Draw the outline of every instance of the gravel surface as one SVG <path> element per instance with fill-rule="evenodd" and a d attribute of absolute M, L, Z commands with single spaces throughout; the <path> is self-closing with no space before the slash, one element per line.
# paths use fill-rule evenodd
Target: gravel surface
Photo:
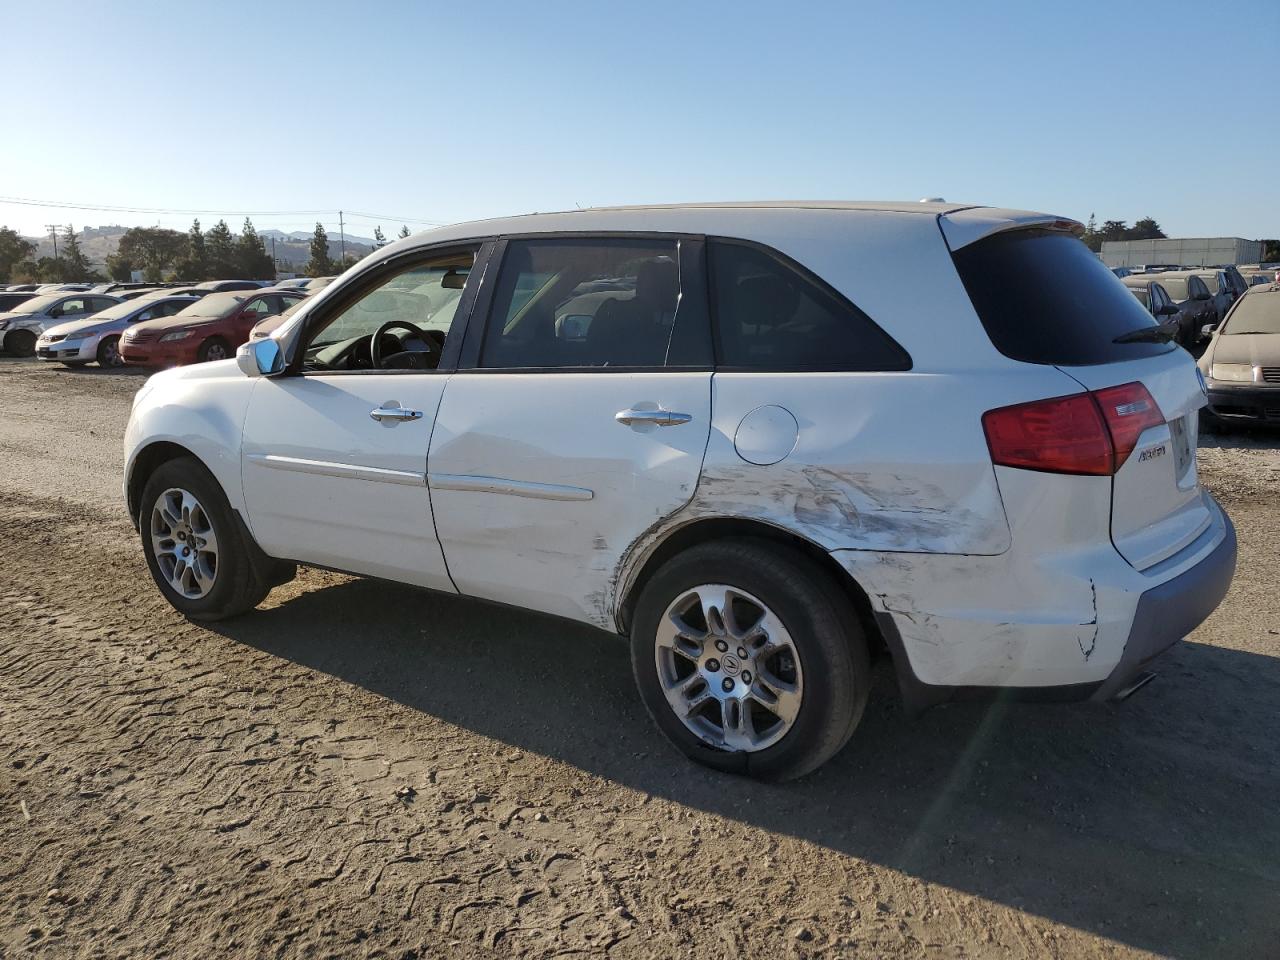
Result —
<path fill-rule="evenodd" d="M 1242 554 L 1233 593 L 1206 624 L 1158 664 L 1159 680 L 1123 704 L 948 706 L 906 721 L 882 664 L 866 717 L 849 748 L 815 775 L 784 787 L 763 785 L 691 767 L 659 739 L 634 692 L 623 644 L 589 629 L 501 608 L 313 570 L 274 592 L 256 613 L 207 628 L 183 621 L 157 595 L 120 502 L 120 438 L 138 376 L 50 370 L 27 360 L 0 364 L 0 957 L 541 957 L 562 954 L 625 957 L 1275 957 L 1280 939 L 1280 557 L 1277 437 L 1206 436 L 1201 473 L 1238 522 Z"/>

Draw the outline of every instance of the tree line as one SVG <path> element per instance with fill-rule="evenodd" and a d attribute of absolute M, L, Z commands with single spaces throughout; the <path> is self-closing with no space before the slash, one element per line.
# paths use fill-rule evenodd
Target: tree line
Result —
<path fill-rule="evenodd" d="M 277 266 L 248 216 L 237 237 L 222 219 L 206 232 L 197 218 L 187 232 L 158 227 L 133 227 L 122 235 L 116 252 L 105 259 L 106 277 L 96 270 L 84 254 L 74 228 L 68 224 L 61 235 L 55 256 L 35 258 L 36 245 L 8 227 L 0 227 L 0 282 L 17 283 L 95 281 L 110 279 L 127 283 L 138 270 L 147 282 L 174 281 L 195 281 L 229 278 L 275 280 Z M 310 244 L 310 258 L 303 272 L 312 277 L 332 275 L 357 262 L 358 257 L 334 258 L 329 253 L 327 233 L 321 223 L 317 223 Z M 387 243 L 380 226 L 375 229 L 375 250 Z M 408 227 L 401 227 L 400 238 L 409 236 Z"/>
<path fill-rule="evenodd" d="M 1091 213 L 1082 238 L 1093 252 L 1101 252 L 1103 242 L 1110 241 L 1160 239 L 1165 239 L 1166 235 L 1154 218 L 1145 217 L 1136 221 L 1131 228 L 1124 220 L 1107 220 L 1098 228 L 1095 216 Z"/>

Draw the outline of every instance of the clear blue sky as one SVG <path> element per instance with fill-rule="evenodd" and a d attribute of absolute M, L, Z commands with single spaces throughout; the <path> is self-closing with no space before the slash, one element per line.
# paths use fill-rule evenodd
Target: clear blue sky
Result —
<path fill-rule="evenodd" d="M 523 212 L 617 203 L 764 198 L 918 199 L 925 196 L 1129 220 L 1154 215 L 1171 235 L 1280 236 L 1280 0 L 1226 4 L 1094 2 L 925 3 L 571 2 L 498 3 L 156 2 L 80 3 L 34 0 L 6 4 L 4 127 L 0 195 L 128 206 L 242 211 L 357 210 L 444 222 Z M 47 222 L 189 225 L 191 216 L 44 209 L 0 202 L 0 221 L 34 234 Z M 258 228 L 309 229 L 317 218 L 336 227 L 336 214 L 255 216 Z M 354 217 L 348 230 L 368 236 L 375 223 Z"/>

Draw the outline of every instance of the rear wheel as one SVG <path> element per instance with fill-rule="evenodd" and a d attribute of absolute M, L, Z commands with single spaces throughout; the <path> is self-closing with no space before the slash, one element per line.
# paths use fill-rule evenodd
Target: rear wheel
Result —
<path fill-rule="evenodd" d="M 262 602 L 273 584 L 272 572 L 256 561 L 261 551 L 247 538 L 216 479 L 197 459 L 185 457 L 163 463 L 146 482 L 140 505 L 139 525 L 144 553 L 153 578 L 165 598 L 182 614 L 196 620 L 219 620 L 244 612 Z"/>
<path fill-rule="evenodd" d="M 711 543 L 693 548 L 663 566 L 644 588 L 636 608 L 631 640 L 633 670 L 645 705 L 666 736 L 689 757 L 707 765 L 772 780 L 794 779 L 819 767 L 848 741 L 865 707 L 869 685 L 869 657 L 855 609 L 823 570 L 795 550 L 761 541 L 742 540 Z"/>
<path fill-rule="evenodd" d="M 119 336 L 112 336 L 103 339 L 98 346 L 96 357 L 99 366 L 105 368 L 114 368 L 123 366 L 124 362 L 119 351 Z"/>
<path fill-rule="evenodd" d="M 9 333 L 5 340 L 5 345 L 7 352 L 14 356 L 29 357 L 35 355 L 36 334 L 28 330 L 17 330 Z"/>
<path fill-rule="evenodd" d="M 219 337 L 213 337 L 202 344 L 198 352 L 198 361 L 205 362 L 227 359 L 231 354 L 230 345 L 223 339 Z"/>

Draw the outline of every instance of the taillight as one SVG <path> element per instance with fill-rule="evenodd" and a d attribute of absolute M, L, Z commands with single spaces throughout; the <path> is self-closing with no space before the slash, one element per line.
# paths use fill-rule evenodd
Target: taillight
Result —
<path fill-rule="evenodd" d="M 1115 471 L 1119 470 L 1133 451 L 1140 436 L 1147 428 L 1164 423 L 1165 419 L 1156 402 L 1142 382 L 1134 382 L 1096 391 L 1092 394 L 1099 406 L 1107 423 L 1115 450 Z"/>
<path fill-rule="evenodd" d="M 1153 398 L 1141 383 L 1135 382 L 1091 393 L 1087 392 L 1000 408 L 983 414 L 983 425 L 993 462 L 998 465 L 1050 472 L 1105 476 L 1114 474 L 1131 454 L 1141 433 L 1148 427 L 1162 423 L 1163 416 Z"/>

